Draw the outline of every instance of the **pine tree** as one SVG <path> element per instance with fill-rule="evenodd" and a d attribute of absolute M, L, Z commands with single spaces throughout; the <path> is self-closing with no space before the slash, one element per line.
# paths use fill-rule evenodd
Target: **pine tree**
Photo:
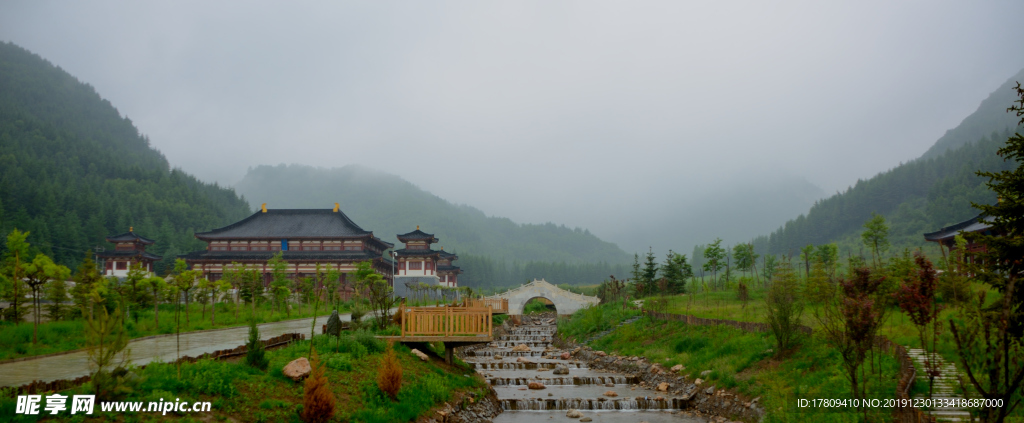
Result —
<path fill-rule="evenodd" d="M 378 377 L 378 386 L 392 401 L 397 400 L 398 393 L 401 387 L 402 377 L 402 367 L 390 341 L 383 357 L 382 356 Z"/>
<path fill-rule="evenodd" d="M 304 383 L 304 394 L 302 411 L 300 416 L 305 423 L 324 423 L 329 421 L 333 418 L 335 411 L 335 397 L 329 386 L 329 382 L 325 375 L 325 368 L 321 362 L 315 348 L 311 352 L 311 372 Z"/>
<path fill-rule="evenodd" d="M 265 371 L 270 363 L 267 357 L 266 359 L 264 344 L 260 340 L 260 333 L 255 319 L 250 319 L 249 336 L 247 346 L 246 364 L 257 369 Z"/>

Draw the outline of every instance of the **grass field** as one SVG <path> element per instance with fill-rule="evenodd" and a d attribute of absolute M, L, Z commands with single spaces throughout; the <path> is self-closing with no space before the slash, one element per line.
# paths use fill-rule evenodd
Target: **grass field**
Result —
<path fill-rule="evenodd" d="M 34 356 L 73 350 L 86 347 L 86 342 L 83 319 L 42 323 L 38 328 L 38 343 L 33 344 L 33 324 L 24 322 L 17 325 L 5 322 L 0 328 L 0 360 Z M 214 318 L 215 325 L 211 324 L 211 307 L 207 306 L 204 313 L 201 305 L 191 303 L 187 323 L 183 304 L 180 318 L 181 332 L 197 331 L 210 329 L 246 326 L 252 316 L 250 306 L 240 305 L 236 318 L 234 304 L 219 303 Z M 154 319 L 154 310 L 150 308 L 131 312 L 131 317 L 125 323 L 129 338 L 136 338 L 154 335 L 175 333 L 175 317 L 173 304 L 160 304 L 159 326 Z M 275 322 L 283 320 L 312 317 L 314 305 L 294 304 L 289 317 L 285 312 L 274 312 L 268 304 L 260 304 L 256 310 L 257 323 Z M 322 315 L 329 314 L 332 310 L 321 303 L 318 313 Z M 345 313 L 349 308 L 344 304 L 339 313 Z"/>
<path fill-rule="evenodd" d="M 623 326 L 592 344 L 593 348 L 620 355 L 645 357 L 651 362 L 662 363 L 667 369 L 679 363 L 687 368 L 682 374 L 689 374 L 690 379 L 701 378 L 707 381 L 701 387 L 729 388 L 751 399 L 760 397 L 759 401 L 767 411 L 765 422 L 852 422 L 861 420 L 855 412 L 816 412 L 800 411 L 794 407 L 796 398 L 847 398 L 851 397 L 849 384 L 842 373 L 841 360 L 837 352 L 815 337 L 804 338 L 796 349 L 781 356 L 774 354 L 772 336 L 765 333 L 751 333 L 727 326 L 692 326 L 672 321 L 655 321 L 645 318 L 632 324 Z M 869 376 L 868 388 L 869 396 L 881 398 L 891 398 L 896 387 L 894 378 L 899 370 L 895 360 L 889 357 L 881 357 L 880 363 Z M 876 410 L 873 417 L 882 420 L 886 419 L 886 414 Z M 702 377 L 703 371 L 711 371 Z"/>
<path fill-rule="evenodd" d="M 745 306 L 738 298 L 735 290 L 702 292 L 694 294 L 670 296 L 666 312 L 677 314 L 688 314 L 700 317 L 764 323 L 766 314 L 765 289 L 752 289 L 750 291 L 750 298 Z M 902 310 L 892 306 L 888 311 L 888 315 L 878 333 L 902 345 L 921 349 L 921 343 L 917 328 Z M 942 326 L 934 349 L 946 359 L 960 361 L 949 327 L 949 320 L 958 313 L 958 309 L 947 306 L 939 314 L 938 320 Z M 820 324 L 813 314 L 821 309 L 820 304 L 811 303 L 806 305 L 801 323 L 817 330 Z M 994 299 L 996 295 L 989 295 L 989 299 Z M 980 284 L 973 289 L 981 289 Z"/>
<path fill-rule="evenodd" d="M 159 400 L 208 401 L 212 403 L 212 412 L 208 413 L 160 416 L 149 413 L 101 413 L 98 405 L 92 419 L 126 422 L 163 421 L 171 417 L 184 417 L 184 421 L 298 422 L 303 400 L 303 384 L 293 382 L 281 373 L 283 366 L 295 358 L 308 356 L 310 341 L 300 341 L 267 353 L 270 363 L 269 371 L 264 372 L 246 366 L 243 361 L 224 361 L 206 360 L 182 365 L 180 379 L 174 364 L 154 363 L 137 372 L 140 383 L 123 399 L 129 401 L 155 401 Z M 325 335 L 314 337 L 315 346 L 326 368 L 326 376 L 336 400 L 336 413 L 333 421 L 377 423 L 404 422 L 413 420 L 437 404 L 452 399 L 457 392 L 471 392 L 478 398 L 486 392 L 485 382 L 463 364 L 449 366 L 437 361 L 423 362 L 410 353 L 409 349 L 398 344 L 395 348 L 403 371 L 403 382 L 396 402 L 387 398 L 376 385 L 379 363 L 386 345 L 368 332 L 360 332 L 354 335 L 344 335 L 340 340 Z M 0 394 L 0 416 L 15 416 L 15 399 Z M 58 415 L 58 421 L 83 421 L 82 415 L 72 416 L 66 411 Z M 88 385 L 66 392 L 62 395 L 89 393 L 92 389 Z M 43 416 L 17 415 L 16 422 L 32 422 Z"/>

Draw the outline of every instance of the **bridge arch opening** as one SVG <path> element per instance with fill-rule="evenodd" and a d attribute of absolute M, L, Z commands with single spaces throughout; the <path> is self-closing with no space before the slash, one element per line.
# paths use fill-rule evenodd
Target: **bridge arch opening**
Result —
<path fill-rule="evenodd" d="M 557 315 L 557 307 L 553 301 L 543 296 L 536 296 L 529 299 L 524 303 L 521 315 L 538 314 L 548 312 L 555 312 Z"/>

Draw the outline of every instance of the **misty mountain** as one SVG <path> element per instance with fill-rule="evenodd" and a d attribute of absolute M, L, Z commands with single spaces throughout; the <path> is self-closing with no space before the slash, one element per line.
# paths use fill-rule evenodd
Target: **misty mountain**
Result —
<path fill-rule="evenodd" d="M 613 243 L 604 241 L 584 229 L 567 227 L 553 224 L 518 224 L 506 218 L 486 216 L 483 212 L 470 206 L 453 204 L 428 192 L 393 174 L 357 165 L 329 169 L 298 165 L 261 166 L 250 169 L 235 188 L 256 207 L 265 202 L 269 208 L 330 208 L 336 202 L 340 203 L 341 209 L 358 224 L 386 241 L 397 243 L 395 235 L 412 231 L 418 226 L 426 232 L 435 234 L 447 251 L 454 251 L 461 255 L 489 256 L 490 260 L 531 262 L 604 263 L 617 264 L 630 262 L 632 258 Z"/>
<path fill-rule="evenodd" d="M 789 221 L 771 234 L 753 240 L 759 251 L 775 254 L 799 254 L 799 249 L 805 245 L 838 242 L 841 250 L 857 253 L 860 249 L 859 236 L 865 222 L 875 213 L 886 215 L 890 229 L 890 242 L 898 249 L 925 245 L 922 234 L 976 216 L 978 212 L 970 203 L 993 203 L 997 197 L 985 185 L 986 179 L 975 175 L 977 170 L 998 171 L 1014 168 L 1017 163 L 1003 160 L 996 153 L 1013 131 L 1024 131 L 1016 125 L 1018 118 L 1005 111 L 1015 99 L 1011 87 L 1024 78 L 1024 69 L 990 95 L 979 108 L 955 128 L 948 131 L 922 157 L 861 181 L 844 191 L 814 204 L 807 213 Z"/>
<path fill-rule="evenodd" d="M 935 158 L 946 151 L 980 139 L 989 135 L 993 131 L 1001 133 L 1005 130 L 1011 130 L 1017 126 L 1018 119 L 1012 114 L 1006 112 L 1006 110 L 1016 98 L 1012 89 L 1018 81 L 1024 82 L 1024 68 L 989 95 L 980 105 L 977 110 L 967 117 L 956 127 L 949 130 L 941 137 L 920 157 L 924 159 Z"/>
<path fill-rule="evenodd" d="M 5 236 L 14 228 L 30 232 L 29 242 L 40 251 L 73 268 L 81 261 L 86 251 L 98 246 L 112 247 L 104 241 L 106 236 L 127 232 L 131 226 L 138 233 L 158 241 L 149 250 L 170 260 L 176 255 L 205 245 L 191 236 L 194 231 L 208 230 L 242 218 L 250 213 L 247 203 L 230 189 L 203 182 L 171 166 L 162 154 L 150 146 L 149 141 L 132 123 L 90 86 L 38 56 L 11 43 L 0 43 L 0 231 Z M 166 262 L 157 265 L 158 273 Z"/>
<path fill-rule="evenodd" d="M 826 195 L 822 189 L 803 178 L 787 174 L 783 170 L 773 173 L 716 176 L 709 189 L 702 192 L 691 185 L 686 187 L 698 194 L 681 195 L 669 188 L 658 198 L 645 199 L 644 204 L 601 211 L 604 221 L 618 223 L 600 225 L 601 235 L 616 242 L 630 252 L 646 253 L 650 247 L 659 257 L 671 250 L 688 255 L 695 245 L 707 243 L 721 237 L 726 245 L 749 241 L 751 234 L 767 232 L 793 216 L 806 210 Z M 679 184 L 689 184 L 687 180 Z"/>

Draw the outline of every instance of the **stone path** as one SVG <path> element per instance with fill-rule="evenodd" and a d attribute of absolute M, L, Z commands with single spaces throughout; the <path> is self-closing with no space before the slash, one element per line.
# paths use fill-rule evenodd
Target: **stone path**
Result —
<path fill-rule="evenodd" d="M 619 327 L 628 324 L 635 322 L 644 316 L 638 315 L 629 318 L 621 322 L 616 326 L 609 329 L 596 334 L 592 336 L 583 342 L 583 344 L 588 344 L 607 335 Z"/>
<path fill-rule="evenodd" d="M 924 350 L 907 347 L 909 356 L 913 359 L 918 368 L 917 378 L 927 383 L 928 377 L 924 370 L 926 358 L 936 360 L 941 374 L 935 378 L 934 383 L 932 398 L 937 399 L 964 399 L 964 395 L 955 393 L 959 385 L 959 373 L 954 363 L 946 361 L 939 354 L 929 354 Z M 924 409 L 939 421 L 958 422 L 971 422 L 971 414 L 966 408 L 954 407 L 941 407 Z M 927 393 L 916 395 L 914 398 L 927 398 Z"/>

